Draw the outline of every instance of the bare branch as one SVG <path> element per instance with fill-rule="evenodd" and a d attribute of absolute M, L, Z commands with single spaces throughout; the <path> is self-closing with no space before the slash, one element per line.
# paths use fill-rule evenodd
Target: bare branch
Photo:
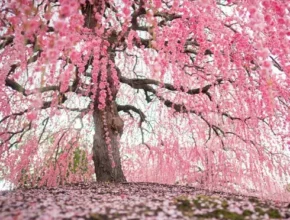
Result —
<path fill-rule="evenodd" d="M 42 124 L 44 125 L 44 129 L 43 127 L 40 137 L 39 135 L 38 145 L 39 144 L 44 133 L 46 129 L 47 123 L 48 125 L 49 117 L 47 117 L 47 118 L 43 120 Z"/>
<path fill-rule="evenodd" d="M 123 111 L 130 114 L 131 115 L 129 111 L 132 111 L 138 114 L 139 114 L 140 120 L 139 128 L 141 126 L 142 122 L 144 122 L 146 118 L 145 114 L 139 109 L 134 106 L 130 105 L 117 105 L 117 110 L 119 111 Z"/>
<path fill-rule="evenodd" d="M 25 96 L 27 96 L 27 95 L 24 88 L 19 84 L 13 80 L 8 78 L 6 78 L 5 82 L 6 86 L 10 87 L 12 89 L 21 93 Z"/>
<path fill-rule="evenodd" d="M 251 118 L 249 117 L 247 117 L 243 119 L 238 117 L 234 117 L 225 112 L 224 113 L 223 111 L 222 116 L 224 116 L 231 119 L 232 120 L 237 120 L 245 122 Z"/>
<path fill-rule="evenodd" d="M 86 113 L 90 111 L 89 107 L 85 108 L 71 108 L 60 106 L 59 105 L 58 109 L 68 110 L 74 112 Z"/>
<path fill-rule="evenodd" d="M 20 130 L 14 132 L 10 132 L 8 131 L 1 134 L 0 135 L 6 134 L 10 134 L 10 136 L 0 144 L 1 145 L 2 145 L 9 142 L 15 135 L 20 134 L 21 134 L 19 138 L 17 138 L 17 140 L 11 144 L 9 145 L 9 149 L 11 149 L 16 143 L 20 143 L 22 138 L 26 132 L 28 132 L 31 128 L 32 123 L 30 121 L 30 123 L 26 125 Z"/>
<path fill-rule="evenodd" d="M 283 72 L 283 69 L 276 59 L 271 56 L 270 55 L 271 61 L 272 59 L 273 64 L 276 68 L 282 72 Z"/>
<path fill-rule="evenodd" d="M 0 44 L 0 50 L 1 50 L 7 46 L 13 43 L 14 37 L 15 36 L 10 36 L 6 37 L 1 37 L 0 39 L 4 41 L 4 42 Z"/>
<path fill-rule="evenodd" d="M 186 93 L 192 95 L 200 94 L 201 93 L 206 94 L 212 86 L 218 85 L 222 83 L 223 80 L 221 79 L 217 79 L 215 83 L 204 86 L 204 87 L 192 89 L 187 89 L 182 86 L 179 88 L 174 87 L 172 84 L 167 83 L 163 84 L 156 80 L 152 79 L 131 79 L 121 76 L 120 81 L 121 82 L 126 84 L 136 89 L 143 89 L 147 90 L 148 87 L 145 86 L 148 85 L 148 84 L 160 86 L 161 85 L 164 87 L 161 87 L 169 90 L 172 91 L 178 91 Z M 150 90 L 154 89 L 152 88 L 153 89 L 148 89 Z"/>
<path fill-rule="evenodd" d="M 239 135 L 233 132 L 225 132 L 225 134 L 229 134 L 233 135 L 237 137 L 241 140 L 246 143 L 250 142 L 251 144 L 255 146 L 255 142 L 251 140 L 247 140 L 242 137 Z"/>
<path fill-rule="evenodd" d="M 13 116 L 20 116 L 28 112 L 28 110 L 24 110 L 24 111 L 16 113 L 11 114 L 4 117 L 0 120 L 0 124 L 1 123 L 7 119 Z"/>
<path fill-rule="evenodd" d="M 21 116 L 28 112 L 27 108 L 26 110 L 22 111 L 23 112 L 13 113 L 4 117 L 0 120 L 0 124 L 1 123 L 7 119 L 14 116 Z M 50 101 L 46 102 L 45 101 L 40 109 L 39 107 L 39 110 L 43 110 L 49 108 L 50 108 L 52 102 Z M 63 103 L 65 100 L 66 99 L 62 99 L 60 100 L 59 98 L 59 103 Z"/>
<path fill-rule="evenodd" d="M 12 89 L 21 93 L 25 96 L 27 96 L 38 93 L 42 93 L 52 91 L 60 91 L 60 86 L 58 85 L 47 86 L 47 87 L 36 88 L 32 90 L 28 90 L 15 81 L 11 79 L 7 78 L 6 77 L 5 84 L 6 82 L 6 86 L 10 87 Z M 67 92 L 71 91 L 75 91 L 76 87 L 76 85 L 73 85 L 68 87 Z"/>

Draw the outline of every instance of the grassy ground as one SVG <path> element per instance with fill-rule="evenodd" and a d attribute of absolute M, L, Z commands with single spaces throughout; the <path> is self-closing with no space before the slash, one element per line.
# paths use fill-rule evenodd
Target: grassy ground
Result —
<path fill-rule="evenodd" d="M 22 189 L 11 191 L 2 191 L 0 194 L 0 220 L 21 219 L 90 219 L 94 220 L 109 219 L 231 219 L 235 220 L 244 219 L 290 219 L 290 203 L 276 203 L 272 201 L 263 201 L 255 197 L 248 197 L 223 193 L 205 191 L 191 187 L 166 185 L 149 183 L 104 184 L 92 183 L 94 184 L 82 184 L 66 186 L 55 188 Z"/>

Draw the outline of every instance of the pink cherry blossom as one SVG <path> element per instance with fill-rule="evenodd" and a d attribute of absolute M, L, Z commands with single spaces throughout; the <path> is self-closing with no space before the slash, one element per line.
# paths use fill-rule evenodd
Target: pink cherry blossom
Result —
<path fill-rule="evenodd" d="M 2 176 L 19 186 L 25 182 L 31 186 L 55 185 L 96 179 L 100 181 L 141 181 L 189 184 L 210 189 L 227 188 L 232 191 L 245 192 L 250 189 L 258 190 L 260 196 L 281 193 L 285 189 L 281 182 L 290 176 L 288 143 L 290 138 L 289 86 L 290 82 L 289 37 L 289 2 L 281 0 L 223 1 L 202 0 L 166 1 L 156 0 L 148 1 L 116 0 L 100 1 L 70 0 L 48 1 L 9 0 L 0 2 L 0 138 L 1 166 L 7 167 Z M 100 160 L 105 168 L 99 168 Z"/>

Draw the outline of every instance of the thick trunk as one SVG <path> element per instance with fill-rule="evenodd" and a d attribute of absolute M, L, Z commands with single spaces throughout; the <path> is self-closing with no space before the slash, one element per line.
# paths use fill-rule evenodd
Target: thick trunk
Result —
<path fill-rule="evenodd" d="M 102 111 L 96 108 L 93 114 L 94 118 L 94 122 L 95 132 L 93 146 L 93 157 L 96 177 L 97 181 L 104 182 L 125 182 L 126 180 L 121 167 L 121 161 L 118 143 L 119 136 L 122 134 L 123 126 L 123 121 L 119 116 L 117 110 L 115 102 L 112 102 L 111 105 L 107 105 L 105 109 Z M 108 141 L 111 143 L 109 147 Z M 104 131 L 107 130 L 107 132 Z"/>
<path fill-rule="evenodd" d="M 105 109 L 101 110 L 98 109 L 99 101 L 98 102 L 100 87 L 96 92 L 96 97 L 94 101 L 94 113 L 93 111 L 95 134 L 94 133 L 93 152 L 93 159 L 95 168 L 95 172 L 97 181 L 122 182 L 126 181 L 125 177 L 122 171 L 118 140 L 122 133 L 124 124 L 117 111 L 117 107 L 115 102 L 107 99 Z M 91 1 L 87 0 L 81 5 L 81 10 L 85 21 L 84 26 L 92 30 L 94 34 L 96 26 L 101 27 L 101 22 L 96 19 L 96 12 L 100 14 L 104 13 L 103 7 L 108 7 L 103 0 L 98 0 Z M 106 92 L 110 91 L 114 101 L 118 91 L 112 78 L 110 69 L 113 68 L 108 62 L 107 83 L 108 87 L 106 88 Z M 113 31 L 112 36 L 106 36 L 104 32 L 103 39 L 107 38 L 110 44 L 109 39 L 113 38 L 115 43 L 116 34 Z M 112 48 L 108 47 L 108 54 L 112 54 Z M 99 74 L 98 81 L 100 82 L 101 78 Z M 109 57 L 113 61 L 114 63 L 114 57 Z"/>

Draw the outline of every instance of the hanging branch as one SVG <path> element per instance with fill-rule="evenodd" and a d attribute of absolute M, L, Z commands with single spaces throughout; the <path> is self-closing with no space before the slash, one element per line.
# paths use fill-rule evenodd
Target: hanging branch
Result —
<path fill-rule="evenodd" d="M 134 106 L 130 105 L 117 105 L 117 110 L 119 111 L 123 111 L 131 115 L 132 116 L 130 112 L 131 111 L 132 111 L 138 114 L 140 118 L 139 128 L 140 126 L 141 128 L 141 124 L 144 122 L 145 122 L 146 117 L 144 113 L 139 109 Z"/>
<path fill-rule="evenodd" d="M 49 117 L 47 117 L 47 118 L 43 120 L 42 125 L 44 125 L 43 129 L 42 130 L 41 135 L 39 137 L 38 144 L 39 144 L 44 133 L 46 129 L 47 123 L 48 125 Z"/>

